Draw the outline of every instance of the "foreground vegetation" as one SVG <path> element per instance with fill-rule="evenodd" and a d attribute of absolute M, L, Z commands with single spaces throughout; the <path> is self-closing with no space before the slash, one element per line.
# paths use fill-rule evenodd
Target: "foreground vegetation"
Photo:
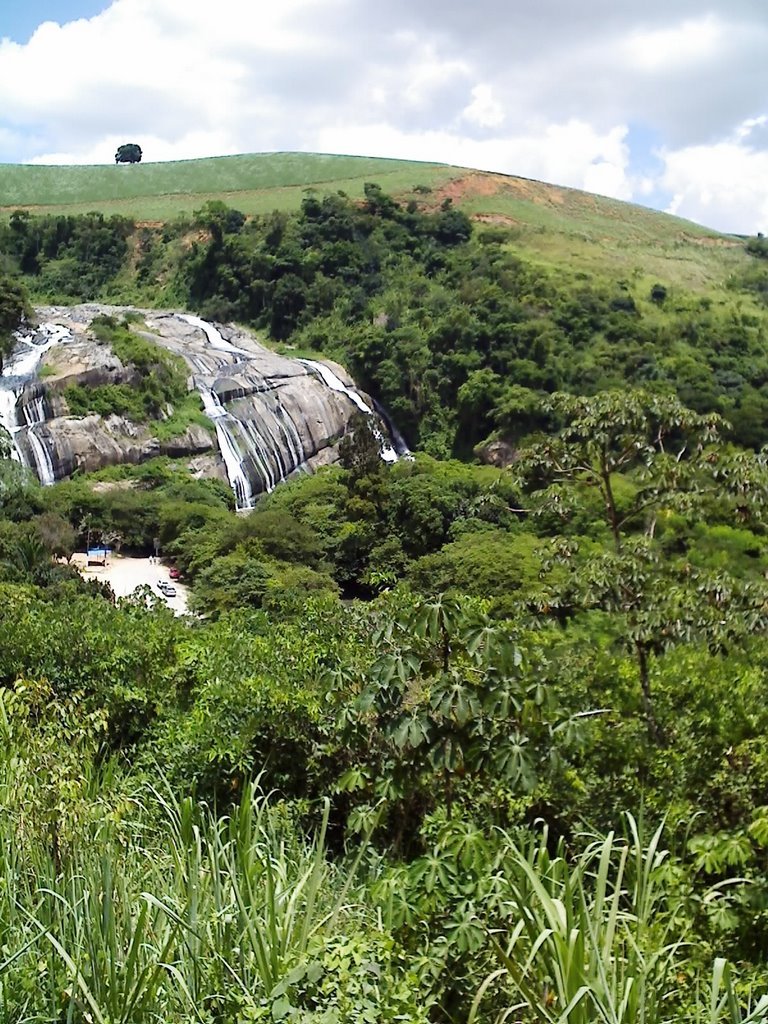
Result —
<path fill-rule="evenodd" d="M 41 491 L 14 465 L 5 464 L 0 672 L 4 737 L 2 996 L 18 1020 L 362 1020 L 763 1021 L 768 930 L 768 724 L 764 702 L 766 586 L 761 542 L 768 484 L 765 460 L 723 446 L 716 421 L 645 393 L 581 400 L 555 396 L 547 411 L 563 424 L 558 434 L 527 444 L 515 474 L 422 458 L 390 468 L 380 463 L 363 422 L 343 449 L 345 466 L 281 487 L 247 519 L 230 512 L 231 496 L 167 463 L 135 469 L 112 491 L 80 480 Z M 73 549 L 77 531 L 122 537 L 140 551 L 157 528 L 192 583 L 201 619 L 179 620 L 147 591 L 121 603 L 50 556 Z"/>
<path fill-rule="evenodd" d="M 185 463 L 162 459 L 42 488 L 0 450 L 0 1004 L 8 1021 L 182 1024 L 289 1020 L 320 1024 L 364 1021 L 755 1024 L 768 1022 L 768 712 L 765 700 L 768 610 L 764 256 L 757 239 L 725 291 L 703 295 L 662 281 L 624 280 L 564 267 L 556 276 L 497 227 L 480 234 L 453 204 L 401 206 L 370 184 L 361 203 L 306 195 L 299 213 L 246 220 L 242 212 L 211 203 L 190 220 L 142 231 L 119 219 L 13 216 L 1 241 L 12 280 L 3 290 L 9 315 L 22 316 L 26 296 L 167 301 L 250 323 L 275 345 L 300 346 L 344 359 L 419 447 L 414 459 L 383 465 L 366 419 L 355 423 L 340 446 L 341 465 L 283 484 L 243 518 L 222 483 L 193 479 Z M 161 547 L 192 586 L 191 617 L 177 619 L 148 589 L 121 601 L 68 566 L 74 548 L 96 538 L 140 555 Z M 83 393 L 84 411 L 121 400 L 136 419 L 182 403 L 180 370 L 132 333 L 130 320 L 96 323 L 138 375 L 132 394 Z"/>
<path fill-rule="evenodd" d="M 81 789 L 101 806 L 97 817 L 88 805 L 55 858 L 34 833 L 36 807 L 26 814 L 28 834 L 18 850 L 21 816 L 15 789 L 27 768 L 3 757 L 3 877 L 11 881 L 3 900 L 4 952 L 14 951 L 1 966 L 0 1005 L 7 1020 L 176 1021 L 429 1021 L 445 988 L 444 971 L 452 969 L 488 971 L 469 1008 L 468 1020 L 507 1019 L 590 1021 L 688 1020 L 745 1024 L 766 1020 L 768 997 L 743 1008 L 727 963 L 718 956 L 701 988 L 694 990 L 685 948 L 693 922 L 688 881 L 670 876 L 661 831 L 645 836 L 629 818 L 629 836 L 589 840 L 569 866 L 562 844 L 551 851 L 547 835 L 504 834 L 491 843 L 479 833 L 445 828 L 432 859 L 440 858 L 445 896 L 457 887 L 452 873 L 469 859 L 453 851 L 471 847 L 472 880 L 483 900 L 466 911 L 446 943 L 414 955 L 402 924 L 403 898 L 425 900 L 431 887 L 414 874 L 407 880 L 364 846 L 357 857 L 327 858 L 327 802 L 312 842 L 305 839 L 288 809 L 248 786 L 230 816 L 217 816 L 188 798 L 178 802 L 160 788 L 117 795 L 103 777 L 86 780 Z M 494 874 L 481 882 L 475 875 L 482 862 Z M 714 886 L 707 897 L 723 897 Z"/>

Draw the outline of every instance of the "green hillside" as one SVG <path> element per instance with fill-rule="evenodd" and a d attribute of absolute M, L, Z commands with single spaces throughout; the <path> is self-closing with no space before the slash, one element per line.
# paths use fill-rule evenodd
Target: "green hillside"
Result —
<path fill-rule="evenodd" d="M 81 212 L 96 210 L 106 213 L 118 213 L 140 219 L 165 219 L 195 208 L 212 198 L 231 202 L 250 215 L 276 209 L 297 209 L 306 188 L 347 191 L 352 195 L 362 195 L 362 183 L 373 178 L 392 191 L 405 191 L 417 184 L 435 186 L 447 181 L 458 172 L 444 165 L 361 157 L 294 153 L 276 153 L 229 156 L 192 160 L 128 165 L 55 166 L 5 165 L 0 168 L 0 209 L 28 208 L 48 212 Z"/>
<path fill-rule="evenodd" d="M 0 165 L 0 215 L 21 208 L 37 213 L 82 213 L 93 211 L 126 216 L 144 222 L 166 221 L 195 210 L 212 200 L 221 200 L 251 216 L 278 210 L 295 212 L 313 188 L 320 194 L 339 191 L 361 200 L 365 181 L 374 181 L 395 198 L 435 207 L 448 196 L 478 224 L 504 229 L 510 242 L 553 267 L 565 261 L 588 271 L 628 275 L 636 279 L 659 278 L 697 291 L 725 281 L 744 260 L 741 242 L 706 228 L 644 207 L 528 179 L 438 164 L 351 156 L 293 153 L 273 153 L 130 165 L 55 166 Z"/>
<path fill-rule="evenodd" d="M 754 258 L 740 240 L 646 208 L 542 182 L 446 166 L 346 157 L 285 154 L 220 158 L 175 164 L 15 169 L 17 197 L 39 202 L 12 209 L 0 229 L 0 253 L 38 304 L 95 301 L 192 310 L 209 319 L 246 324 L 262 332 L 265 341 L 337 359 L 395 416 L 409 443 L 438 456 L 467 455 L 494 434 L 513 439 L 533 425 L 525 409 L 539 392 L 593 393 L 631 383 L 671 390 L 696 411 L 718 412 L 732 422 L 738 442 L 752 446 L 768 442 L 768 364 L 765 349 L 765 260 Z M 78 214 L 39 204 L 42 195 L 52 204 L 68 195 L 81 201 Z M 118 208 L 103 198 L 111 188 L 138 191 Z"/>

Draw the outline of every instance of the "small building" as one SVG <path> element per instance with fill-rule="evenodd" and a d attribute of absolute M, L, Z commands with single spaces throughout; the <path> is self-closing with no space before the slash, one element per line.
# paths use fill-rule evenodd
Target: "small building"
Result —
<path fill-rule="evenodd" d="M 87 566 L 106 566 L 107 558 L 111 553 L 111 549 L 104 547 L 99 547 L 95 548 L 87 549 Z"/>

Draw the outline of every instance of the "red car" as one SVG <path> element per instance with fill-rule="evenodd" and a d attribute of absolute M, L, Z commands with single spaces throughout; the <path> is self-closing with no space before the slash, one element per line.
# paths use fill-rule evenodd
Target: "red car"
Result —
<path fill-rule="evenodd" d="M 180 579 L 181 574 L 179 569 L 175 567 L 171 567 L 169 570 L 169 575 L 171 579 L 176 580 Z"/>

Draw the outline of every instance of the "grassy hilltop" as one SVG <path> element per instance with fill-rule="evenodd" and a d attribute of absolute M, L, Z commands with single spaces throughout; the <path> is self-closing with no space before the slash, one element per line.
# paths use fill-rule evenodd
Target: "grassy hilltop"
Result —
<path fill-rule="evenodd" d="M 327 191 L 344 190 L 353 196 L 362 195 L 363 182 L 374 179 L 392 193 L 407 191 L 417 184 L 435 187 L 457 175 L 457 169 L 437 164 L 359 157 L 293 153 L 275 153 L 216 157 L 192 160 L 126 165 L 56 166 L 6 165 L 0 168 L 0 211 L 22 207 L 38 212 L 82 213 L 92 210 L 126 215 L 145 220 L 167 220 L 184 211 L 191 212 L 209 199 L 220 199 L 248 214 L 298 209 L 307 187 Z"/>
<path fill-rule="evenodd" d="M 389 194 L 402 201 L 412 199 L 435 207 L 448 196 L 478 224 L 506 229 L 514 244 L 550 265 L 568 262 L 585 270 L 652 278 L 700 291 L 721 283 L 745 260 L 740 242 L 702 226 L 643 207 L 528 179 L 432 163 L 351 156 L 275 152 L 134 165 L 54 166 L 0 165 L 0 215 L 21 208 L 37 213 L 82 213 L 94 210 L 109 214 L 120 214 L 148 222 L 166 221 L 199 208 L 208 200 L 221 200 L 248 215 L 297 210 L 311 189 L 320 194 L 342 191 L 354 199 L 362 197 L 364 182 L 375 181 Z"/>
<path fill-rule="evenodd" d="M 234 156 L 168 163 L 89 167 L 15 166 L 0 172 L 6 204 L 0 208 L 0 252 L 21 275 L 34 303 L 93 301 L 194 310 L 209 319 L 246 324 L 262 332 L 266 341 L 338 360 L 395 415 L 410 442 L 435 455 L 466 455 L 496 430 L 512 437 L 532 426 L 519 405 L 537 401 L 536 394 L 562 390 L 588 394 L 633 383 L 671 389 L 696 411 L 718 411 L 734 424 L 740 444 L 760 445 L 768 441 L 768 369 L 765 310 L 766 262 L 747 253 L 744 241 L 647 208 L 528 179 L 436 164 L 356 157 L 289 153 Z"/>

